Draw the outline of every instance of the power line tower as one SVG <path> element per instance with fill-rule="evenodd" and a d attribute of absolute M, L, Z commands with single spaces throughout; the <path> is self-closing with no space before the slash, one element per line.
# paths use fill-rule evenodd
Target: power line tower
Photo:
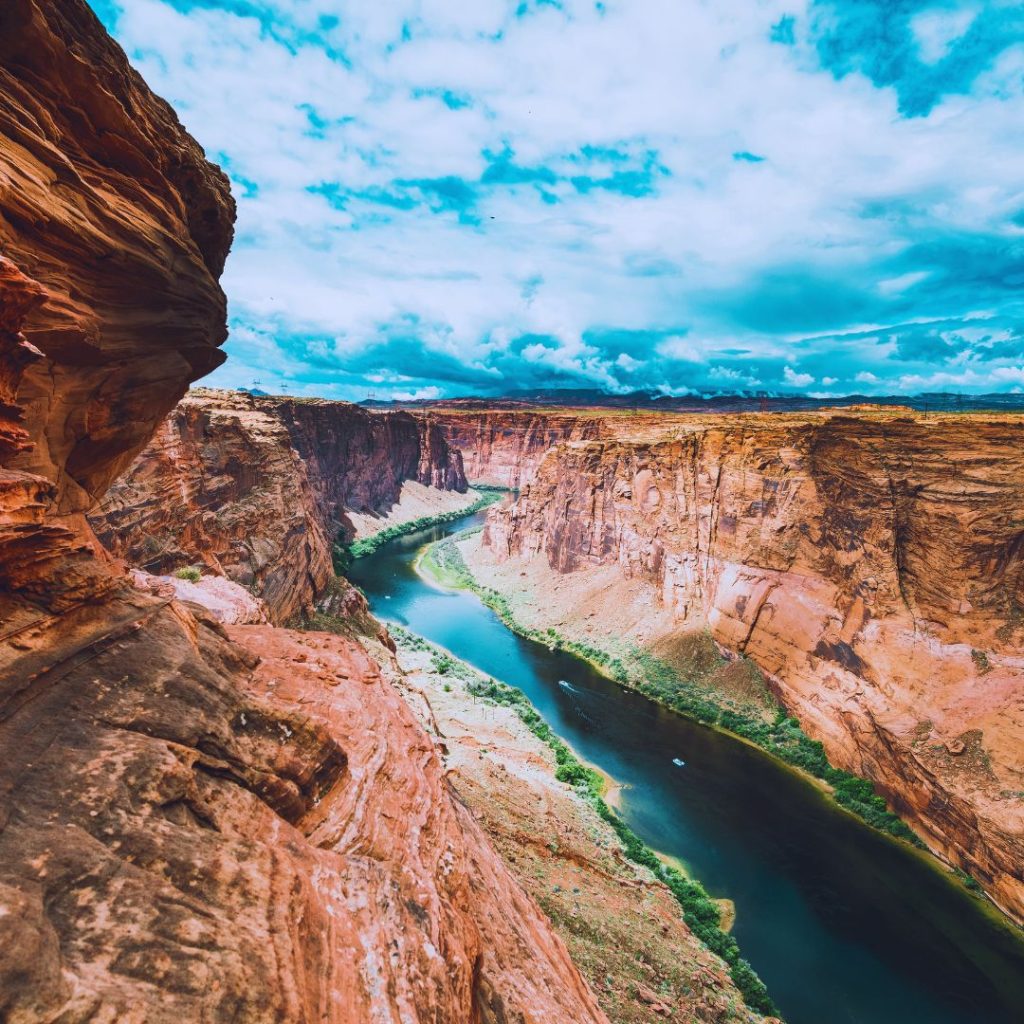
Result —
<path fill-rule="evenodd" d="M 759 412 L 766 415 L 770 410 L 768 393 L 764 391 L 757 392 L 757 397 L 759 401 Z"/>

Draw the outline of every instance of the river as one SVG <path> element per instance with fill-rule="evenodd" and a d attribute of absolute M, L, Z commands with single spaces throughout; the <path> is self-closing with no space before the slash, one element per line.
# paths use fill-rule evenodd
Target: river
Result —
<path fill-rule="evenodd" d="M 1005 1024 L 1024 1021 L 1024 942 L 961 888 L 910 848 L 880 835 L 839 809 L 814 786 L 752 746 L 680 717 L 611 682 L 580 659 L 515 635 L 470 593 L 437 590 L 413 570 L 414 555 L 424 544 L 483 521 L 481 513 L 395 540 L 353 565 L 349 577 L 365 591 L 375 614 L 434 641 L 487 674 L 521 688 L 552 727 L 585 759 L 624 784 L 619 811 L 633 830 L 655 848 L 682 861 L 713 896 L 733 899 L 738 917 L 733 931 L 745 956 L 762 977 L 788 1024 Z"/>

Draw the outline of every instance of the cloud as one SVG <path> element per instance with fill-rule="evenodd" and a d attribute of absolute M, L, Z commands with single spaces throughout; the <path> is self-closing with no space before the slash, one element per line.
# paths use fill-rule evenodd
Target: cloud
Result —
<path fill-rule="evenodd" d="M 230 305 L 229 361 L 210 379 L 225 386 L 251 383 L 337 397 L 437 392 L 494 394 L 522 387 L 580 386 L 704 393 L 867 382 L 877 392 L 906 389 L 945 373 L 969 388 L 1010 389 L 1024 353 L 1024 168 L 1012 126 L 1024 122 L 1022 15 L 1017 4 L 838 0 L 594 3 L 590 0 L 397 0 L 384 4 L 318 0 L 95 0 L 94 7 L 148 80 L 231 177 L 239 206 L 238 236 L 224 279 Z"/>
<path fill-rule="evenodd" d="M 806 373 L 799 373 L 793 370 L 793 368 L 787 365 L 783 370 L 783 378 L 786 384 L 799 388 L 805 388 L 815 382 L 813 375 Z"/>
<path fill-rule="evenodd" d="M 811 9 L 814 28 L 811 33 L 823 64 L 841 77 L 858 70 L 877 85 L 895 88 L 901 112 L 910 117 L 928 115 L 945 96 L 969 93 L 986 72 L 994 70 L 1001 55 L 1024 42 L 1024 11 L 1016 0 L 992 0 L 981 9 L 973 3 L 895 3 L 890 0 L 812 0 Z"/>

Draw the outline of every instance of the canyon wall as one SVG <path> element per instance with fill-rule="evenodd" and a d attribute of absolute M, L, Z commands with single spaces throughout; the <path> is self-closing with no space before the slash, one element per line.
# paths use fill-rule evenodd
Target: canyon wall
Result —
<path fill-rule="evenodd" d="M 13 1024 L 46 1020 L 329 1022 L 467 1021 L 473 1024 L 607 1022 L 542 912 L 515 882 L 463 806 L 453 799 L 434 745 L 358 644 L 340 637 L 257 626 L 225 627 L 201 607 L 132 588 L 121 567 L 98 545 L 84 515 L 148 441 L 190 382 L 220 362 L 225 306 L 217 281 L 231 238 L 233 211 L 226 180 L 132 69 L 83 0 L 7 0 L 0 15 L 0 542 L 0 1018 Z M 450 473 L 421 447 L 415 471 Z"/>
<path fill-rule="evenodd" d="M 281 624 L 327 600 L 335 611 L 353 617 L 366 609 L 359 593 L 334 577 L 331 554 L 334 541 L 347 524 L 346 510 L 384 512 L 398 502 L 403 482 L 411 480 L 440 489 L 466 491 L 460 453 L 449 448 L 438 427 L 405 413 L 370 413 L 350 403 L 250 396 L 244 393 L 203 389 L 191 392 L 160 425 L 152 441 L 104 497 L 90 519 L 101 541 L 111 552 L 148 572 L 163 574 L 197 563 L 250 589 L 265 601 L 272 620 Z"/>
<path fill-rule="evenodd" d="M 0 583 L 57 607 L 105 589 L 109 582 L 91 558 L 92 538 L 82 514 L 130 462 L 191 381 L 224 361 L 219 347 L 226 333 L 224 296 L 217 284 L 231 240 L 234 206 L 226 177 L 206 162 L 201 149 L 181 128 L 171 107 L 152 95 L 84 3 L 11 0 L 0 11 L 0 282 L 3 292 L 0 316 L 3 464 L 0 534 Z"/>
<path fill-rule="evenodd" d="M 707 629 L 723 648 L 751 659 L 765 671 L 782 702 L 824 743 L 833 763 L 871 778 L 934 850 L 974 875 L 999 904 L 1018 920 L 1024 918 L 1024 654 L 1024 420 L 1018 417 L 902 417 L 901 416 L 743 416 L 669 421 L 641 436 L 562 444 L 549 453 L 515 505 L 491 511 L 483 542 L 493 558 L 528 563 L 540 558 L 570 588 L 572 603 L 612 636 L 628 635 L 649 646 L 686 632 Z M 608 595 L 608 567 L 631 585 Z"/>
<path fill-rule="evenodd" d="M 517 489 L 534 474 L 539 463 L 555 444 L 567 441 L 593 439 L 605 435 L 605 415 L 562 413 L 552 410 L 531 410 L 523 412 L 508 410 L 462 410 L 441 407 L 418 415 L 441 430 L 448 443 L 462 453 L 467 479 L 473 484 Z"/>

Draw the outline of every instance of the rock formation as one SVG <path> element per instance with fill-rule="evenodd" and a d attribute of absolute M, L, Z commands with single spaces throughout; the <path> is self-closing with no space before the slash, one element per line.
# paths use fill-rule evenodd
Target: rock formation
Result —
<path fill-rule="evenodd" d="M 622 632 L 628 619 L 652 646 L 659 639 L 706 628 L 725 649 L 752 658 L 768 675 L 780 699 L 825 746 L 833 763 L 871 778 L 934 850 L 974 875 L 998 903 L 1018 920 L 1024 918 L 1024 526 L 1024 422 L 1017 416 L 924 417 L 865 414 L 673 419 L 624 437 L 566 443 L 551 451 L 514 506 L 492 510 L 483 540 L 494 558 L 522 563 L 538 558 L 566 580 L 575 607 L 594 613 L 596 626 Z M 630 583 L 608 600 L 608 567 Z"/>
<path fill-rule="evenodd" d="M 198 145 L 182 130 L 171 108 L 151 94 L 83 2 L 48 3 L 13 0 L 0 10 L 0 269 L 4 420 L 2 544 L 7 552 L 1 582 L 55 606 L 106 586 L 87 556 L 92 539 L 81 515 L 131 460 L 191 381 L 221 363 L 226 303 L 217 283 L 230 243 L 234 210 L 226 177 L 206 162 Z"/>
<path fill-rule="evenodd" d="M 442 489 L 466 490 L 460 454 L 449 448 L 437 427 L 406 413 L 370 413 L 350 403 L 256 397 L 237 392 L 201 390 L 191 392 L 159 427 L 151 443 L 108 492 L 91 518 L 101 542 L 113 553 L 151 573 L 165 573 L 196 563 L 247 587 L 264 599 L 273 621 L 282 624 L 327 598 L 335 610 L 353 617 L 366 608 L 358 592 L 335 580 L 330 551 L 346 521 L 346 511 L 384 511 L 398 500 L 403 481 L 412 480 Z"/>
<path fill-rule="evenodd" d="M 121 567 L 99 548 L 84 515 L 143 447 L 190 382 L 220 362 L 225 300 L 216 282 L 231 239 L 232 207 L 226 180 L 128 64 L 83 0 L 7 0 L 0 15 L 0 481 L 0 1018 L 13 1024 L 43 1020 L 359 1022 L 363 1021 L 594 1022 L 606 1021 L 543 914 L 518 886 L 446 784 L 434 746 L 358 645 L 339 637 L 251 625 L 226 628 L 197 605 L 131 586 Z M 453 481 L 429 438 L 413 455 L 417 470 Z"/>
<path fill-rule="evenodd" d="M 534 474 L 541 460 L 555 444 L 572 440 L 586 440 L 605 436 L 605 413 L 568 413 L 546 410 L 520 412 L 511 410 L 463 410 L 441 406 L 426 413 L 417 414 L 440 429 L 448 442 L 462 453 L 467 478 L 471 483 L 517 489 Z"/>

